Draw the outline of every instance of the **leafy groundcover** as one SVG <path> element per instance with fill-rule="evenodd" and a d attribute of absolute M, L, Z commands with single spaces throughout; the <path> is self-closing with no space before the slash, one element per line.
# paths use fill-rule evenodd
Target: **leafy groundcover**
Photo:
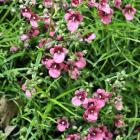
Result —
<path fill-rule="evenodd" d="M 140 104 L 140 0 L 45 0 L 0 0 L 0 140 L 140 140 L 140 114 L 139 110 Z"/>

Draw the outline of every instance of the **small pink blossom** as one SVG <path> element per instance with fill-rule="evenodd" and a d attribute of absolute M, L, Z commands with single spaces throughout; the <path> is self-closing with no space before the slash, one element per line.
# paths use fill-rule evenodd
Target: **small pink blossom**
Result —
<path fill-rule="evenodd" d="M 50 24 L 50 18 L 48 17 L 43 17 L 41 20 L 45 22 L 46 24 Z"/>
<path fill-rule="evenodd" d="M 5 0 L 0 0 L 1 3 L 7 1 Z"/>
<path fill-rule="evenodd" d="M 70 10 L 72 11 L 68 11 L 65 15 L 64 17 L 67 23 L 68 30 L 72 32 L 76 31 L 80 24 L 83 20 L 83 17 L 79 12 L 75 11 L 77 12 Z"/>
<path fill-rule="evenodd" d="M 72 99 L 72 104 L 76 106 L 79 106 L 83 103 L 87 96 L 87 92 L 85 90 L 81 89 L 75 91 L 75 95 Z"/>
<path fill-rule="evenodd" d="M 44 38 L 42 38 L 39 42 L 38 46 L 41 48 L 47 43 L 47 40 Z"/>
<path fill-rule="evenodd" d="M 80 140 L 80 135 L 78 134 L 71 134 L 66 136 L 66 140 Z"/>
<path fill-rule="evenodd" d="M 133 20 L 135 14 L 137 10 L 134 8 L 129 4 L 125 5 L 125 7 L 126 8 L 122 9 L 122 13 L 123 13 L 126 19 L 126 20 L 130 21 Z"/>
<path fill-rule="evenodd" d="M 25 41 L 29 39 L 29 36 L 26 34 L 21 34 L 20 36 L 20 40 L 23 41 Z"/>
<path fill-rule="evenodd" d="M 100 10 L 98 12 L 99 17 L 101 18 L 101 22 L 105 24 L 108 24 L 112 22 L 112 20 L 113 10 L 111 8 L 110 13 L 105 13 L 104 11 Z"/>
<path fill-rule="evenodd" d="M 69 74 L 72 79 L 76 80 L 80 74 L 80 72 L 77 66 L 76 66 L 74 61 L 68 61 L 64 68 L 66 72 L 67 70 Z"/>
<path fill-rule="evenodd" d="M 123 108 L 122 97 L 121 96 L 117 96 L 116 98 L 115 96 L 114 104 L 115 108 L 119 111 L 121 111 Z"/>
<path fill-rule="evenodd" d="M 61 46 L 55 45 L 57 46 L 55 46 L 49 50 L 51 51 L 50 52 L 53 57 L 54 62 L 58 63 L 62 63 L 64 61 L 65 57 L 68 52 L 69 51 L 65 48 Z"/>
<path fill-rule="evenodd" d="M 125 125 L 124 121 L 123 120 L 123 115 L 119 114 L 118 113 L 115 117 L 115 126 L 117 127 L 121 127 Z"/>
<path fill-rule="evenodd" d="M 32 93 L 28 90 L 26 90 L 25 93 L 26 97 L 30 98 L 32 95 Z"/>
<path fill-rule="evenodd" d="M 93 94 L 93 98 L 98 99 L 99 104 L 100 102 L 100 107 L 104 107 L 105 105 L 105 104 L 112 95 L 112 94 L 107 92 L 103 89 L 97 89 L 97 91 Z"/>
<path fill-rule="evenodd" d="M 31 28 L 28 33 L 29 38 L 35 37 L 35 36 L 39 35 L 40 32 L 38 28 Z"/>
<path fill-rule="evenodd" d="M 22 85 L 22 89 L 25 93 L 26 97 L 30 98 L 32 95 L 32 94 L 36 92 L 35 88 L 29 89 L 28 88 L 25 83 Z"/>
<path fill-rule="evenodd" d="M 101 126 L 96 128 L 93 127 L 89 128 L 87 136 L 86 137 L 85 136 L 83 140 L 112 140 L 113 135 L 112 134 L 110 131 L 109 132 L 106 126 Z"/>
<path fill-rule="evenodd" d="M 25 82 L 22 86 L 22 90 L 25 91 L 26 91 L 27 88 Z"/>
<path fill-rule="evenodd" d="M 83 107 L 86 109 L 90 107 L 94 107 L 97 109 L 95 110 L 100 110 L 103 106 L 104 108 L 104 105 L 101 100 L 93 98 L 86 98 L 83 103 Z"/>
<path fill-rule="evenodd" d="M 13 46 L 9 49 L 11 50 L 9 51 L 14 53 L 18 51 L 19 50 L 17 46 Z"/>
<path fill-rule="evenodd" d="M 121 7 L 120 8 L 122 1 L 123 0 L 114 0 L 114 3 L 115 7 L 120 9 Z"/>
<path fill-rule="evenodd" d="M 99 11 L 102 11 L 106 13 L 106 14 L 110 14 L 112 11 L 112 10 L 108 4 L 106 3 L 108 2 L 103 0 L 99 3 L 98 7 Z"/>
<path fill-rule="evenodd" d="M 83 52 L 76 52 L 75 54 L 76 58 L 75 65 L 80 69 L 85 67 L 86 65 L 86 61 L 83 56 L 84 56 Z"/>
<path fill-rule="evenodd" d="M 113 134 L 108 130 L 106 126 L 102 125 L 98 127 L 102 132 L 103 134 L 104 132 L 103 140 L 112 140 L 113 136 Z"/>
<path fill-rule="evenodd" d="M 69 74 L 72 79 L 76 80 L 80 74 L 80 73 L 77 67 L 73 67 L 70 71 L 69 69 Z"/>
<path fill-rule="evenodd" d="M 86 110 L 83 115 L 83 118 L 88 121 L 91 122 L 96 122 L 97 121 L 99 112 L 98 111 L 96 108 L 97 107 L 92 106 L 87 109 Z"/>
<path fill-rule="evenodd" d="M 57 121 L 57 130 L 61 132 L 65 131 L 69 126 L 68 120 L 65 118 L 59 118 Z"/>
<path fill-rule="evenodd" d="M 88 6 L 90 7 L 94 7 L 98 8 L 99 4 L 100 3 L 96 2 L 96 0 L 88 0 Z"/>
<path fill-rule="evenodd" d="M 53 6 L 52 5 L 52 0 L 43 0 L 44 6 L 49 7 Z"/>
<path fill-rule="evenodd" d="M 40 19 L 38 15 L 33 13 L 32 12 L 30 19 L 30 23 L 33 28 L 37 28 L 38 26 L 38 22 Z"/>
<path fill-rule="evenodd" d="M 63 37 L 61 35 L 57 35 L 56 40 L 61 41 L 63 40 Z"/>
<path fill-rule="evenodd" d="M 30 8 L 26 7 L 24 8 L 22 8 L 21 11 L 22 16 L 28 18 L 26 19 L 30 19 L 32 13 Z"/>
<path fill-rule="evenodd" d="M 41 60 L 41 62 L 45 67 L 47 65 L 47 61 L 51 58 L 49 58 L 45 56 L 43 56 Z"/>
<path fill-rule="evenodd" d="M 103 140 L 103 139 L 105 135 L 105 134 L 102 132 L 103 131 L 98 128 L 90 127 L 92 128 L 89 128 L 87 136 L 83 139 L 86 140 Z"/>
<path fill-rule="evenodd" d="M 93 39 L 94 40 L 96 37 L 97 36 L 93 33 L 88 33 L 88 34 L 84 36 L 84 40 L 89 43 L 91 43 Z"/>
<path fill-rule="evenodd" d="M 53 37 L 55 35 L 55 31 L 51 31 L 49 34 L 49 36 Z"/>
<path fill-rule="evenodd" d="M 77 7 L 80 3 L 82 3 L 83 0 L 71 0 L 71 4 L 73 7 Z"/>
<path fill-rule="evenodd" d="M 49 71 L 49 75 L 53 78 L 58 78 L 60 76 L 61 72 L 61 71 L 63 68 L 63 64 L 61 63 L 56 63 L 53 59 L 49 59 L 46 63 L 45 67 L 46 65 L 46 67 Z"/>

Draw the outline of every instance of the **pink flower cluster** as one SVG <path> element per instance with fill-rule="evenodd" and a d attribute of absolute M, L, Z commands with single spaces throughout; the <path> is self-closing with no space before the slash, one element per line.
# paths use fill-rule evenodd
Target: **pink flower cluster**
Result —
<path fill-rule="evenodd" d="M 83 138 L 81 138 L 79 133 L 77 133 L 66 135 L 66 140 L 82 140 L 80 139 L 85 140 L 112 140 L 113 135 L 112 134 L 107 128 L 107 127 L 103 125 L 100 125 L 96 128 L 92 127 L 88 129 L 88 134 Z M 64 118 L 59 118 L 57 121 L 57 130 L 61 132 L 63 132 L 69 127 L 69 123 L 67 119 L 68 118 L 62 117 Z"/>
<path fill-rule="evenodd" d="M 109 5 L 108 2 L 108 0 L 100 0 L 100 2 L 96 2 L 95 0 L 88 0 L 88 3 L 89 7 L 96 7 L 98 11 L 98 14 L 100 18 L 102 23 L 107 24 L 111 23 L 112 22 L 113 10 Z M 64 17 L 66 21 L 67 25 L 69 31 L 74 32 L 77 30 L 80 24 L 83 20 L 83 16 L 81 15 L 79 11 L 69 10 L 67 10 L 65 15 Z M 131 6 L 130 4 L 126 4 L 124 9 L 121 9 L 121 0 L 114 0 L 114 6 L 119 9 L 122 10 L 123 15 L 125 16 L 126 20 L 133 20 L 134 16 L 135 12 L 136 14 L 136 9 Z M 71 5 L 75 7 L 82 3 L 84 1 L 80 0 L 71 0 Z"/>
<path fill-rule="evenodd" d="M 77 132 L 76 134 L 70 134 L 66 136 L 66 140 L 81 140 L 80 136 Z"/>
<path fill-rule="evenodd" d="M 36 92 L 35 88 L 28 88 L 27 83 L 25 83 L 22 85 L 22 89 L 25 93 L 26 97 L 30 98 L 32 95 L 32 94 Z"/>
<path fill-rule="evenodd" d="M 62 71 L 68 72 L 71 78 L 73 79 L 77 79 L 80 73 L 80 69 L 82 69 L 86 66 L 86 62 L 83 56 L 83 53 L 81 52 L 76 52 L 75 55 L 75 60 L 69 60 L 69 58 L 66 62 L 65 60 L 67 53 L 68 55 L 68 50 L 62 46 L 58 45 L 53 46 L 55 47 L 50 48 L 49 53 L 50 51 L 51 57 L 52 58 L 48 58 L 46 57 L 42 58 L 42 64 L 48 69 L 49 73 L 49 75 L 53 78 L 57 78 L 61 75 Z"/>
<path fill-rule="evenodd" d="M 62 39 L 64 38 L 60 35 L 57 35 L 56 37 L 56 32 L 54 31 L 50 31 L 49 34 L 49 38 L 47 39 L 43 38 L 39 40 L 38 47 L 40 47 L 41 48 L 45 46 L 45 50 L 49 50 L 47 56 L 42 58 L 42 63 L 48 70 L 49 75 L 53 78 L 58 78 L 61 74 L 63 71 L 68 72 L 71 78 L 73 79 L 77 79 L 80 74 L 80 70 L 84 68 L 86 66 L 86 62 L 83 56 L 84 54 L 81 52 L 76 52 L 74 55 L 74 60 L 68 59 L 68 58 L 66 59 L 67 54 L 68 56 L 68 49 L 60 45 L 56 45 L 52 47 L 51 43 L 54 39 L 58 41 L 64 40 Z M 28 44 L 28 40 L 35 36 L 38 36 L 40 32 L 38 24 L 38 21 L 43 21 L 45 24 L 45 29 L 47 30 L 49 26 L 50 22 L 50 19 L 48 18 L 42 18 L 40 17 L 36 14 L 32 12 L 30 8 L 24 7 L 26 8 L 22 8 L 21 11 L 22 16 L 26 18 L 30 23 L 32 27 L 28 32 L 27 34 L 22 34 L 20 38 L 22 38 L 20 39 L 26 43 L 24 44 Z M 78 17 L 78 21 L 81 21 L 82 19 L 77 11 L 76 13 L 71 11 L 69 12 L 72 14 L 73 14 L 71 18 L 69 15 L 65 16 L 70 20 L 71 19 L 71 21 L 69 21 L 70 26 L 74 20 L 74 23 L 77 19 Z M 94 36 L 90 34 L 86 39 L 87 42 L 91 42 Z M 75 29 L 78 28 L 78 23 L 77 21 L 77 25 Z M 44 1 L 45 3 L 48 1 Z M 50 2 L 49 0 L 48 2 Z"/>
<path fill-rule="evenodd" d="M 40 32 L 39 25 L 38 23 L 41 22 L 45 23 L 44 24 L 44 31 L 48 32 L 46 31 L 48 30 L 50 23 L 50 18 L 46 15 L 43 17 L 38 16 L 37 14 L 33 12 L 30 8 L 26 7 L 25 7 L 21 9 L 21 15 L 30 23 L 31 27 L 31 29 L 27 32 L 29 33 L 23 34 L 21 35 L 20 38 L 22 41 L 25 41 L 32 38 L 33 37 L 38 36 Z"/>
<path fill-rule="evenodd" d="M 100 126 L 96 128 L 93 127 L 89 128 L 87 136 L 84 137 L 83 140 L 112 140 L 113 136 L 111 132 L 106 128 L 108 127 L 101 125 L 103 126 Z"/>
<path fill-rule="evenodd" d="M 84 115 L 83 113 L 83 118 L 88 121 L 91 122 L 96 122 L 98 118 L 99 112 L 105 105 L 105 104 L 112 95 L 113 94 L 109 93 L 102 89 L 97 89 L 97 91 L 93 94 L 92 98 L 87 98 L 87 92 L 85 90 L 81 89 L 76 91 L 75 90 L 75 95 L 72 99 L 72 103 L 73 105 L 78 106 L 82 105 L 85 110 Z"/>
<path fill-rule="evenodd" d="M 113 14 L 114 13 L 112 8 L 109 6 L 108 1 L 109 0 L 102 0 L 99 2 L 94 1 L 96 0 L 89 0 L 88 3 L 89 7 L 96 7 L 98 11 L 98 14 L 100 18 L 102 23 L 107 24 L 111 23 Z M 121 0 L 114 0 L 114 6 L 122 11 L 123 14 L 128 21 L 133 20 L 134 16 L 135 12 L 136 14 L 136 9 L 131 6 L 130 4 L 126 4 L 124 8 L 122 10 L 121 5 Z"/>
<path fill-rule="evenodd" d="M 71 4 L 73 7 L 77 7 L 79 5 L 84 1 L 82 0 L 71 0 Z"/>

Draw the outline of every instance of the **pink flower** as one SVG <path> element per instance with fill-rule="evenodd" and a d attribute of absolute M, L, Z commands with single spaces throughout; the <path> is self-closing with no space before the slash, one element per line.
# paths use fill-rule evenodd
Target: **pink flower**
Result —
<path fill-rule="evenodd" d="M 57 35 L 56 40 L 61 41 L 63 40 L 63 37 L 61 35 Z"/>
<path fill-rule="evenodd" d="M 39 35 L 40 32 L 38 28 L 31 28 L 28 33 L 29 38 L 35 37 L 35 36 Z"/>
<path fill-rule="evenodd" d="M 88 98 L 86 98 L 83 103 L 83 107 L 86 109 L 90 107 L 94 107 L 97 109 L 95 110 L 100 110 L 103 106 L 102 102 L 98 99 L 90 98 L 86 99 Z"/>
<path fill-rule="evenodd" d="M 120 8 L 122 1 L 120 0 L 114 0 L 114 3 L 115 7 L 120 9 L 121 7 Z"/>
<path fill-rule="evenodd" d="M 84 35 L 84 40 L 89 43 L 92 43 L 90 42 L 96 38 L 96 35 L 93 33 L 88 33 L 85 37 Z"/>
<path fill-rule="evenodd" d="M 85 67 L 86 65 L 86 61 L 83 56 L 84 56 L 83 52 L 77 52 L 75 53 L 77 61 L 76 59 L 75 64 L 79 69 L 80 69 Z"/>
<path fill-rule="evenodd" d="M 47 7 L 51 7 L 52 5 L 52 0 L 43 0 L 44 5 Z"/>
<path fill-rule="evenodd" d="M 129 4 L 125 5 L 125 7 L 122 11 L 122 12 L 124 15 L 126 19 L 126 20 L 130 21 L 133 20 L 134 16 L 135 12 L 136 14 L 136 9 L 134 8 Z"/>
<path fill-rule="evenodd" d="M 22 90 L 25 91 L 26 91 L 27 88 L 25 82 L 22 86 Z"/>
<path fill-rule="evenodd" d="M 5 2 L 7 0 L 0 0 L 0 2 Z"/>
<path fill-rule="evenodd" d="M 76 7 L 81 3 L 82 3 L 83 0 L 71 0 L 71 5 L 75 7 Z"/>
<path fill-rule="evenodd" d="M 44 46 L 45 46 L 45 45 L 47 42 L 48 41 L 44 38 L 42 38 L 39 42 L 38 46 L 41 48 Z"/>
<path fill-rule="evenodd" d="M 45 22 L 46 24 L 50 24 L 50 18 L 48 17 L 43 17 L 41 20 Z"/>
<path fill-rule="evenodd" d="M 79 26 L 79 25 L 82 21 L 83 20 L 83 16 L 78 12 L 72 11 L 73 10 L 69 11 L 65 14 L 65 16 L 64 17 L 67 23 L 68 30 L 72 32 L 76 31 Z"/>
<path fill-rule="evenodd" d="M 115 104 L 115 108 L 119 111 L 123 109 L 123 105 L 122 102 L 116 102 Z"/>
<path fill-rule="evenodd" d="M 104 89 L 96 89 L 98 90 L 94 93 L 93 98 L 98 99 L 98 103 L 100 104 L 100 107 L 104 107 L 106 102 L 108 101 L 108 97 L 109 98 L 113 95 L 111 93 L 107 93 Z"/>
<path fill-rule="evenodd" d="M 88 108 L 87 108 L 83 115 L 83 118 L 88 121 L 91 122 L 96 122 L 97 121 L 99 112 L 98 111 L 96 108 L 97 107 L 92 106 Z"/>
<path fill-rule="evenodd" d="M 106 13 L 103 11 L 99 10 L 98 14 L 101 19 L 101 22 L 105 24 L 108 24 L 112 22 L 112 20 L 113 10 L 111 8 L 110 13 Z"/>
<path fill-rule="evenodd" d="M 101 130 L 98 128 L 91 127 L 90 129 L 89 127 L 88 134 L 84 139 L 85 140 L 103 140 L 103 139 L 105 135 L 102 131 L 103 130 Z"/>
<path fill-rule="evenodd" d="M 116 96 L 118 97 L 115 97 L 114 105 L 117 110 L 120 111 L 123 109 L 122 97 L 120 96 Z"/>
<path fill-rule="evenodd" d="M 115 126 L 117 127 L 121 127 L 125 125 L 124 121 L 121 119 L 123 119 L 123 115 L 119 114 L 118 113 L 115 117 Z"/>
<path fill-rule="evenodd" d="M 22 8 L 21 11 L 22 16 L 28 18 L 26 19 L 30 19 L 32 13 L 30 8 L 26 7 L 24 8 Z"/>
<path fill-rule="evenodd" d="M 71 134 L 66 136 L 66 140 L 80 140 L 80 135 L 78 134 Z"/>
<path fill-rule="evenodd" d="M 21 42 L 22 41 L 25 41 L 29 39 L 29 36 L 26 34 L 22 34 L 20 37 Z"/>
<path fill-rule="evenodd" d="M 59 45 L 55 46 L 52 48 L 50 50 L 51 55 L 53 55 L 53 58 L 54 62 L 58 63 L 62 63 L 64 61 L 65 57 L 68 52 L 69 51 L 65 48 L 61 46 L 57 46 Z"/>
<path fill-rule="evenodd" d="M 63 64 L 61 63 L 56 63 L 53 59 L 49 59 L 46 63 L 45 67 L 46 65 L 46 67 L 49 71 L 49 75 L 53 78 L 58 78 L 60 76 L 61 72 L 61 71 L 63 68 Z"/>
<path fill-rule="evenodd" d="M 99 3 L 98 7 L 99 11 L 102 11 L 106 13 L 106 14 L 110 14 L 112 11 L 112 10 L 108 4 L 106 3 L 108 2 L 103 0 Z"/>
<path fill-rule="evenodd" d="M 88 0 L 88 6 L 90 7 L 94 7 L 98 8 L 99 5 L 100 4 L 95 1 L 97 0 Z"/>
<path fill-rule="evenodd" d="M 43 56 L 41 60 L 41 62 L 45 67 L 47 65 L 47 61 L 51 58 L 49 58 L 45 56 Z"/>
<path fill-rule="evenodd" d="M 79 106 L 83 103 L 87 96 L 87 92 L 85 90 L 81 89 L 75 91 L 75 95 L 72 99 L 72 104 L 76 106 Z"/>
<path fill-rule="evenodd" d="M 53 37 L 55 35 L 55 31 L 51 31 L 49 34 L 49 36 Z"/>
<path fill-rule="evenodd" d="M 103 140 L 112 140 L 113 136 L 113 134 L 108 130 L 106 126 L 102 125 L 99 127 L 98 127 L 102 132 L 103 134 L 104 132 Z"/>
<path fill-rule="evenodd" d="M 18 47 L 14 46 L 13 45 L 10 49 L 10 52 L 14 52 L 13 53 L 18 51 Z"/>
<path fill-rule="evenodd" d="M 64 68 L 66 72 L 67 70 L 69 74 L 72 79 L 76 80 L 80 74 L 78 67 L 76 66 L 74 61 L 68 61 Z"/>
<path fill-rule="evenodd" d="M 61 132 L 65 131 L 69 126 L 68 120 L 65 118 L 59 118 L 57 121 L 57 130 Z"/>
<path fill-rule="evenodd" d="M 30 19 L 30 23 L 33 28 L 37 28 L 38 26 L 38 22 L 40 19 L 38 15 L 33 13 L 32 12 Z"/>
<path fill-rule="evenodd" d="M 26 90 L 25 93 L 26 97 L 30 98 L 32 95 L 32 93 L 28 90 Z"/>
<path fill-rule="evenodd" d="M 32 94 L 36 92 L 35 88 L 33 88 L 29 90 L 25 83 L 22 85 L 22 89 L 25 93 L 26 97 L 30 98 L 32 95 Z"/>
<path fill-rule="evenodd" d="M 101 126 L 96 128 L 93 127 L 89 128 L 87 136 L 82 140 L 112 140 L 112 133 L 108 131 L 107 127 L 105 126 Z"/>
<path fill-rule="evenodd" d="M 72 79 L 76 80 L 80 74 L 80 73 L 77 67 L 73 67 L 70 71 L 69 69 L 69 74 Z"/>

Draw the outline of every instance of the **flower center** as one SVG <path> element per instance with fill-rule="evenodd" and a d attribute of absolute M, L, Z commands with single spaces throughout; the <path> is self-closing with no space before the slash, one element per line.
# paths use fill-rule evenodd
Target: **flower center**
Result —
<path fill-rule="evenodd" d="M 98 96 L 99 99 L 103 99 L 103 97 L 101 94 L 99 95 Z"/>
<path fill-rule="evenodd" d="M 62 52 L 59 50 L 56 52 L 59 54 Z"/>
<path fill-rule="evenodd" d="M 93 107 L 94 106 L 94 102 L 90 102 L 89 104 L 88 102 L 88 107 Z"/>
<path fill-rule="evenodd" d="M 66 125 L 66 121 L 62 120 L 61 123 L 62 125 Z"/>

